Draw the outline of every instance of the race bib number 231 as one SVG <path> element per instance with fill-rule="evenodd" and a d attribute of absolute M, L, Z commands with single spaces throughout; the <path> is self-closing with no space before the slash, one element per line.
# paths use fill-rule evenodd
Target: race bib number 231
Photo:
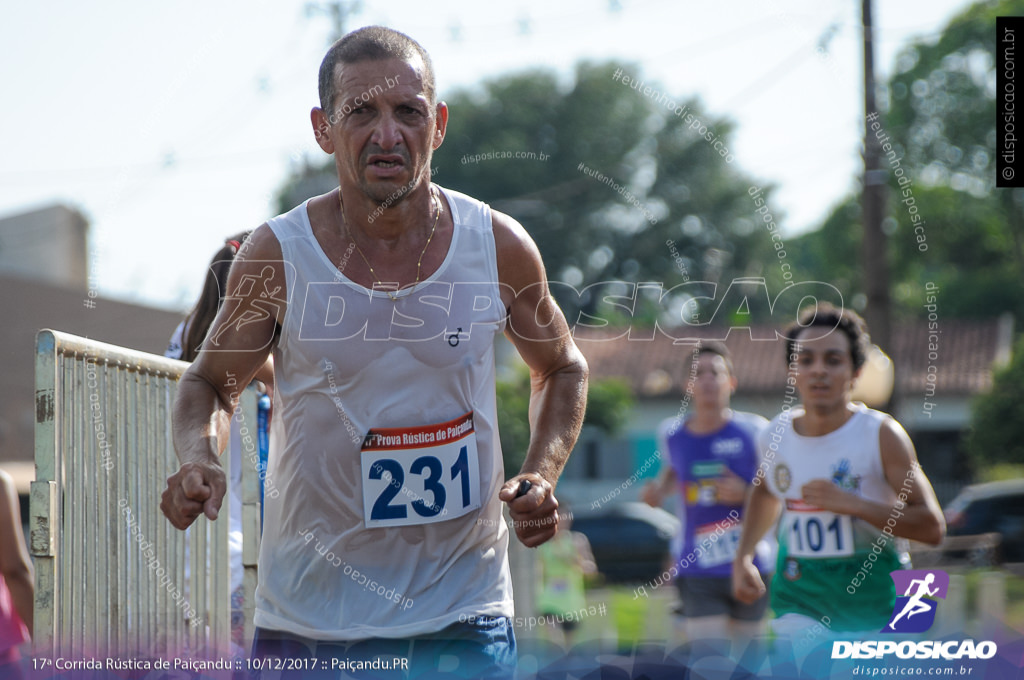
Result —
<path fill-rule="evenodd" d="M 401 526 L 433 523 L 456 518 L 480 507 L 479 466 L 472 411 L 450 422 L 409 428 L 372 428 L 364 439 L 361 456 L 364 520 L 367 528 Z"/>

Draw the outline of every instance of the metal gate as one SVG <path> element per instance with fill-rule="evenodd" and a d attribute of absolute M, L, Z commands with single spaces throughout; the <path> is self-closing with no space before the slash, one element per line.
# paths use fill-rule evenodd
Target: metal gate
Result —
<path fill-rule="evenodd" d="M 189 364 L 45 329 L 37 335 L 36 372 L 36 480 L 31 485 L 30 539 L 36 574 L 34 643 L 37 656 L 81 654 L 103 658 L 212 658 L 226 655 L 230 646 L 230 612 L 227 498 L 215 523 L 201 516 L 186 533 L 173 528 L 158 508 L 167 477 L 179 468 L 171 437 L 171 412 L 179 378 Z M 258 469 L 245 462 L 259 458 L 243 448 L 243 522 L 247 639 L 251 639 L 251 620 L 259 530 Z M 235 416 L 256 431 L 256 396 L 248 389 Z M 221 459 L 227 469 L 230 455 Z"/>

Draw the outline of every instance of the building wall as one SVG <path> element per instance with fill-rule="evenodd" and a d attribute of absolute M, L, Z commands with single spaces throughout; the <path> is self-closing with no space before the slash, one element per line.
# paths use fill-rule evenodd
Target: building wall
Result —
<path fill-rule="evenodd" d="M 25 279 L 40 281 L 67 288 L 84 290 L 88 287 L 87 221 L 81 213 L 62 205 L 55 205 L 6 218 L 0 220 L 0 273 Z"/>

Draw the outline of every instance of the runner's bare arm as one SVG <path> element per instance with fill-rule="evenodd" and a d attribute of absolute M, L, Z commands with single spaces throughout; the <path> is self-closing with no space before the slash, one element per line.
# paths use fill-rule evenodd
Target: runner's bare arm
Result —
<path fill-rule="evenodd" d="M 734 598 L 750 605 L 765 594 L 766 589 L 762 578 L 753 560 L 757 544 L 765 534 L 776 522 L 781 506 L 781 500 L 767 489 L 762 480 L 755 480 L 746 499 L 743 515 L 741 536 L 732 568 L 732 585 Z"/>
<path fill-rule="evenodd" d="M 717 503 L 728 505 L 742 505 L 745 499 L 748 489 L 748 482 L 734 473 L 729 468 L 725 468 L 721 475 L 715 481 L 716 497 Z"/>
<path fill-rule="evenodd" d="M 670 465 L 666 465 L 657 479 L 646 483 L 642 490 L 641 495 L 643 502 L 653 507 L 660 507 L 666 497 L 674 493 L 677 485 L 677 478 L 673 469 Z"/>
<path fill-rule="evenodd" d="M 526 458 L 520 473 L 507 481 L 499 493 L 499 498 L 508 503 L 518 537 L 527 547 L 537 547 L 555 534 L 557 502 L 553 492 L 566 461 L 578 437 L 585 412 L 588 375 L 587 363 L 572 339 L 567 322 L 549 292 L 543 263 L 538 249 L 523 227 L 506 215 L 493 212 L 493 223 L 503 303 L 508 311 L 506 333 L 529 368 L 531 376 L 530 419 L 531 438 Z M 516 492 L 522 479 L 528 479 L 533 487 L 523 496 L 516 499 Z"/>
<path fill-rule="evenodd" d="M 804 500 L 821 508 L 858 517 L 881 530 L 888 526 L 894 535 L 934 545 L 940 544 L 945 534 L 945 525 L 942 513 L 931 484 L 917 460 L 913 445 L 905 430 L 893 419 L 887 418 L 880 427 L 879 440 L 880 456 L 886 480 L 897 496 L 896 504 L 888 504 L 871 501 L 841 490 L 826 479 L 813 480 L 801 488 Z"/>
<path fill-rule="evenodd" d="M 248 238 L 231 267 L 227 294 L 196 360 L 181 377 L 174 406 L 172 434 L 181 468 L 168 479 L 160 507 L 175 528 L 185 529 L 201 514 L 216 520 L 226 489 L 226 480 L 218 455 L 226 445 L 229 418 L 240 394 L 266 362 L 272 347 L 277 324 L 282 321 L 285 309 L 285 279 L 279 243 L 268 226 L 263 225 Z"/>

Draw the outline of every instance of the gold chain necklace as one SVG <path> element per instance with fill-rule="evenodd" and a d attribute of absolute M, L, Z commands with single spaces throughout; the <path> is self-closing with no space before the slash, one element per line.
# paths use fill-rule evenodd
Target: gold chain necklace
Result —
<path fill-rule="evenodd" d="M 344 211 L 344 206 L 339 186 L 339 202 L 341 213 L 341 218 L 346 230 L 346 234 L 368 268 L 371 275 L 375 282 L 374 290 L 382 290 L 394 302 L 405 296 L 393 295 L 378 276 L 367 258 L 352 236 Z M 441 208 L 438 196 L 435 190 L 431 187 L 431 194 L 435 210 L 435 218 L 430 232 L 417 262 L 417 273 L 416 278 L 406 295 L 410 294 L 420 282 L 422 261 L 434 235 L 440 216 Z"/>

